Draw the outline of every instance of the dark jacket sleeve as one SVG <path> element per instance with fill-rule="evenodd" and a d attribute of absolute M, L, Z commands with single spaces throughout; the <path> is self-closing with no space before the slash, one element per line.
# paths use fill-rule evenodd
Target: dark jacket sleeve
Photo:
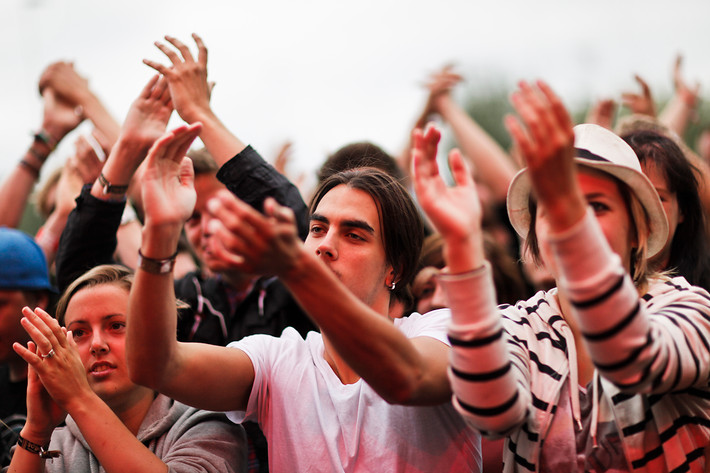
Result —
<path fill-rule="evenodd" d="M 125 205 L 124 201 L 104 201 L 91 195 L 91 186 L 85 186 L 76 201 L 76 206 L 69 216 L 64 230 L 61 236 L 56 259 L 56 269 L 58 290 L 62 291 L 80 275 L 97 265 L 113 263 L 113 255 L 117 245 L 117 233 Z"/>
<path fill-rule="evenodd" d="M 274 197 L 279 204 L 292 208 L 296 218 L 299 235 L 303 240 L 308 234 L 308 209 L 300 194 L 299 190 L 284 176 L 262 158 L 251 146 L 247 146 L 244 150 L 222 166 L 216 176 L 233 194 L 259 211 L 263 211 L 263 203 L 266 197 Z"/>

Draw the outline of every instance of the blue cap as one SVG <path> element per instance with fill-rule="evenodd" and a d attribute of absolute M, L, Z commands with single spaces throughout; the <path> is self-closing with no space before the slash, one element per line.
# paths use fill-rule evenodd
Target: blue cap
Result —
<path fill-rule="evenodd" d="M 13 290 L 52 290 L 48 275 L 48 268 L 44 254 L 33 238 L 21 231 L 0 226 L 0 289 Z"/>

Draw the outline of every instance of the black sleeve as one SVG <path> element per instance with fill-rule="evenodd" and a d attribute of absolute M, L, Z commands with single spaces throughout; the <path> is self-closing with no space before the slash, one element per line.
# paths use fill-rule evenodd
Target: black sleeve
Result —
<path fill-rule="evenodd" d="M 85 272 L 97 265 L 113 263 L 113 255 L 117 245 L 117 233 L 126 202 L 118 201 L 106 201 L 98 199 L 91 195 L 91 186 L 85 186 L 76 201 L 76 206 L 69 216 L 64 230 L 61 236 L 56 258 L 56 272 L 58 289 L 63 292 L 68 285 Z"/>
<path fill-rule="evenodd" d="M 244 150 L 222 166 L 216 176 L 233 194 L 259 211 L 263 211 L 263 203 L 266 197 L 274 197 L 279 204 L 290 207 L 295 214 L 299 235 L 303 240 L 308 234 L 308 209 L 300 194 L 299 190 L 284 176 L 262 158 L 251 146 L 247 146 Z"/>

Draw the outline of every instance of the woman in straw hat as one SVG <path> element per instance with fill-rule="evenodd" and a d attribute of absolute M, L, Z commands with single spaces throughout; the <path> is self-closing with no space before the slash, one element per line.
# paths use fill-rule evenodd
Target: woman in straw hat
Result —
<path fill-rule="evenodd" d="M 632 150 L 616 135 L 596 125 L 573 126 L 565 107 L 545 83 L 532 86 L 522 82 L 512 101 L 520 118 L 509 117 L 506 124 L 528 165 L 512 181 L 508 195 L 508 212 L 514 228 L 525 240 L 533 255 L 554 275 L 558 287 L 511 306 L 496 306 L 489 264 L 484 260 L 480 228 L 480 210 L 470 175 L 458 152 L 451 152 L 450 163 L 457 185 L 448 189 L 439 175 L 435 159 L 438 131 L 415 132 L 415 188 L 422 206 L 444 238 L 448 272 L 441 277 L 452 312 L 449 334 L 452 344 L 450 373 L 455 405 L 472 426 L 491 436 L 505 436 L 504 471 L 704 471 L 710 424 L 710 294 L 679 277 L 671 279 L 648 272 L 647 259 L 663 248 L 669 229 L 658 195 L 643 173 Z"/>

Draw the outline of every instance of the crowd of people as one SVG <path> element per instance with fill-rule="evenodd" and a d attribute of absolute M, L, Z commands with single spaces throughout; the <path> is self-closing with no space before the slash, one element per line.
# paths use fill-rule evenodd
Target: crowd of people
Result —
<path fill-rule="evenodd" d="M 527 472 L 701 472 L 710 470 L 710 257 L 706 211 L 710 206 L 708 131 L 694 151 L 682 139 L 699 101 L 699 86 L 688 86 L 676 62 L 674 96 L 659 114 L 647 83 L 637 77 L 642 92 L 622 94 L 622 102 L 632 113 L 617 121 L 614 101 L 600 100 L 576 127 L 558 95 L 544 82 L 521 82 L 510 97 L 516 114 L 505 119 L 514 147 L 506 151 L 454 101 L 451 90 L 463 79 L 448 65 L 430 77 L 427 100 L 406 147 L 396 158 L 371 142 L 348 143 L 326 158 L 318 172 L 318 185 L 308 196 L 285 170 L 288 145 L 272 165 L 233 133 L 212 110 L 206 44 L 194 34 L 195 50 L 173 36 L 156 43 L 166 61 L 142 61 L 156 73 L 139 92 L 122 123 L 115 120 L 70 62 L 49 64 L 38 82 L 45 112 L 27 151 L 0 186 L 0 462 L 6 472 L 267 472 Z M 34 236 L 17 229 L 48 155 L 85 119 L 93 123 L 93 133 L 77 138 L 75 154 L 34 193 L 45 222 Z M 441 133 L 430 121 L 434 116 L 449 125 L 460 148 L 450 150 L 447 163 L 453 183 L 441 175 L 437 154 Z M 174 111 L 186 124 L 165 130 Z M 192 147 L 198 136 L 205 148 Z"/>

